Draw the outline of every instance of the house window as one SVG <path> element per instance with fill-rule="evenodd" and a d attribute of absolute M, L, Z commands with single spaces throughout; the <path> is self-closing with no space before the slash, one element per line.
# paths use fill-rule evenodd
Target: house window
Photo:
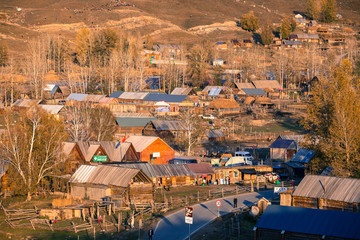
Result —
<path fill-rule="evenodd" d="M 236 178 L 238 177 L 238 172 L 236 171 L 233 172 L 233 177 Z"/>

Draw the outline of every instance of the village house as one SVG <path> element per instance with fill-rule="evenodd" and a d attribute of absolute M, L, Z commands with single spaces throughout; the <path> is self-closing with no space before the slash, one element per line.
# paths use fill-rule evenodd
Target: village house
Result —
<path fill-rule="evenodd" d="M 233 48 L 240 48 L 241 46 L 240 42 L 236 39 L 232 39 L 231 42 Z"/>
<path fill-rule="evenodd" d="M 193 101 L 186 95 L 179 95 L 157 94 L 149 94 L 148 96 L 144 98 L 144 104 L 148 104 L 153 106 L 153 111 L 159 113 L 164 112 L 162 113 L 166 113 L 169 115 L 178 115 L 181 107 L 193 107 L 194 105 Z M 160 108 L 161 110 L 158 109 Z"/>
<path fill-rule="evenodd" d="M 270 159 L 278 161 L 285 162 L 289 161 L 295 154 L 297 151 L 297 145 L 295 141 L 293 140 L 276 139 L 269 147 L 270 149 Z"/>
<path fill-rule="evenodd" d="M 73 175 L 69 181 L 71 189 L 71 196 L 76 199 L 82 199 L 87 198 L 91 200 L 103 200 L 108 197 L 112 197 L 122 201 L 122 204 L 128 205 L 131 203 L 149 203 L 154 200 L 154 185 L 149 177 L 144 174 L 141 170 L 137 169 L 106 165 L 91 166 L 87 165 L 82 165 Z"/>
<path fill-rule="evenodd" d="M 39 104 L 41 105 L 37 105 L 48 113 L 55 116 L 55 118 L 59 120 L 60 119 L 60 115 L 65 112 L 64 110 L 64 106 L 62 105 L 47 105 Z"/>
<path fill-rule="evenodd" d="M 143 130 L 144 128 L 149 122 L 153 120 L 157 120 L 157 118 L 149 116 L 147 115 L 149 114 L 135 113 L 126 113 L 120 114 L 118 113 L 116 117 L 116 122 L 118 126 L 118 129 L 115 134 L 115 137 L 120 138 L 125 136 L 138 135 L 142 135 Z"/>
<path fill-rule="evenodd" d="M 247 97 L 255 97 L 266 96 L 266 92 L 263 89 L 259 88 L 260 89 L 254 88 L 242 88 L 237 94 L 238 96 Z"/>
<path fill-rule="evenodd" d="M 207 130 L 205 134 L 209 141 L 225 141 L 225 136 L 224 132 L 220 129 L 215 129 L 211 130 Z"/>
<path fill-rule="evenodd" d="M 46 83 L 44 88 L 44 92 L 45 98 L 50 99 L 65 99 L 71 94 L 71 90 L 67 83 L 65 82 L 55 82 L 54 84 L 50 83 Z"/>
<path fill-rule="evenodd" d="M 241 47 L 251 48 L 253 43 L 252 43 L 251 39 L 244 39 L 241 45 L 243 46 Z"/>
<path fill-rule="evenodd" d="M 313 175 L 306 175 L 305 177 L 296 188 L 292 195 L 290 194 L 281 194 L 281 201 L 282 205 L 300 207 L 323 209 L 343 211 L 358 212 L 360 211 L 360 179 L 340 177 Z"/>
<path fill-rule="evenodd" d="M 305 175 L 309 170 L 307 165 L 315 155 L 315 151 L 309 150 L 304 148 L 300 148 L 296 154 L 291 158 L 289 162 L 287 162 L 283 165 L 287 170 L 289 177 L 294 178 L 303 178 Z"/>
<path fill-rule="evenodd" d="M 282 89 L 282 87 L 277 80 L 255 80 L 251 82 L 255 87 L 257 89 L 262 89 L 266 92 L 268 93 L 278 91 L 276 90 Z"/>
<path fill-rule="evenodd" d="M 219 184 L 224 184 L 225 180 L 226 179 L 230 179 L 230 183 L 234 183 L 241 182 L 249 183 L 251 180 L 255 183 L 259 175 L 260 176 L 273 171 L 273 167 L 266 165 L 256 165 L 252 166 L 248 165 L 243 165 L 245 166 L 225 167 L 226 166 L 218 167 L 214 167 L 213 169 L 216 175 L 215 174 L 216 179 L 218 179 Z"/>
<path fill-rule="evenodd" d="M 190 163 L 184 164 L 193 174 L 194 177 L 195 175 L 195 179 L 199 180 L 201 179 L 210 180 L 214 181 L 215 175 L 215 173 L 210 164 L 205 162 L 203 163 Z"/>
<path fill-rule="evenodd" d="M 219 116 L 227 115 L 238 114 L 240 113 L 240 107 L 236 100 L 232 99 L 215 99 L 210 102 L 209 109 L 215 114 Z"/>
<path fill-rule="evenodd" d="M 284 39 L 283 44 L 286 49 L 299 49 L 303 47 L 303 42 L 299 41 L 293 41 L 285 40 Z"/>
<path fill-rule="evenodd" d="M 224 98 L 226 97 L 226 93 L 225 91 L 226 87 L 222 86 L 206 86 L 202 91 L 197 94 L 199 94 L 204 97 L 202 98 L 205 99 L 209 99 Z"/>
<path fill-rule="evenodd" d="M 33 107 L 40 105 L 42 102 L 43 104 L 43 100 L 27 99 L 18 99 L 12 104 L 11 109 L 13 111 L 25 111 Z"/>
<path fill-rule="evenodd" d="M 216 42 L 214 46 L 216 50 L 226 50 L 228 47 L 226 42 Z"/>
<path fill-rule="evenodd" d="M 79 102 L 81 102 L 87 95 L 88 94 L 75 93 L 71 93 L 66 99 L 65 105 L 68 106 L 73 106 Z"/>
<path fill-rule="evenodd" d="M 289 38 L 290 41 L 298 41 L 310 43 L 319 43 L 319 41 L 320 39 L 318 34 L 308 34 L 302 33 L 300 34 L 291 34 Z"/>
<path fill-rule="evenodd" d="M 181 137 L 186 135 L 186 129 L 187 129 L 183 122 L 175 120 L 152 120 L 144 127 L 143 134 L 143 135 L 148 136 L 157 136 L 163 138 L 172 138 Z"/>
<path fill-rule="evenodd" d="M 130 143 L 134 146 L 135 150 L 139 157 L 141 162 L 148 162 L 152 164 L 167 164 L 169 160 L 175 158 L 175 152 L 168 144 L 158 137 L 150 136 L 131 136 L 125 141 Z"/>
<path fill-rule="evenodd" d="M 296 207 L 273 205 L 269 205 L 259 220 L 254 228 L 254 240 L 291 239 L 305 240 L 314 239 L 322 239 L 341 240 L 360 239 L 359 225 L 360 219 L 360 214 L 356 213 L 344 212 Z"/>

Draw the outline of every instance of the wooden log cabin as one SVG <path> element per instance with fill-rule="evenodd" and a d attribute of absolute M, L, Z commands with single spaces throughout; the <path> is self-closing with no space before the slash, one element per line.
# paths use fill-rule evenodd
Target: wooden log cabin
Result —
<path fill-rule="evenodd" d="M 258 177 L 258 175 L 262 175 L 266 173 L 274 171 L 273 170 L 272 166 L 262 165 L 249 166 L 251 165 L 248 166 L 226 167 L 219 167 L 213 168 L 215 172 L 215 175 L 216 179 L 224 179 L 229 178 L 231 183 L 234 183 L 242 181 L 246 182 L 250 182 L 251 180 L 256 181 Z"/>
<path fill-rule="evenodd" d="M 307 175 L 296 188 L 292 196 L 291 206 L 300 207 L 323 209 L 343 211 L 359 212 L 360 210 L 359 206 L 360 202 L 360 179 L 327 176 L 315 175 Z M 288 194 L 281 194 L 281 198 L 289 198 Z M 284 203 L 289 204 L 290 201 L 284 199 Z"/>
<path fill-rule="evenodd" d="M 141 170 L 132 168 L 126 168 L 117 166 L 101 165 L 96 166 L 82 165 L 73 175 L 70 180 L 71 193 L 72 197 L 79 199 L 87 198 L 87 199 L 100 201 L 108 197 L 115 197 L 122 200 L 124 204 L 135 203 L 148 203 L 154 200 L 154 185 L 149 177 L 144 174 Z"/>

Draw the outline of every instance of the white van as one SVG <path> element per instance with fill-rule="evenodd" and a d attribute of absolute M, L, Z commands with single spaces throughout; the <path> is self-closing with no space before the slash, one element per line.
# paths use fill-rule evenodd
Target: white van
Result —
<path fill-rule="evenodd" d="M 253 161 L 254 159 L 249 152 L 241 151 L 237 151 L 239 152 L 235 152 L 235 156 L 230 158 L 226 163 L 225 166 L 229 166 L 244 165 L 253 165 Z"/>
<path fill-rule="evenodd" d="M 245 151 L 239 151 L 235 152 L 235 157 L 244 157 L 245 159 L 245 161 L 251 161 L 251 163 L 254 159 L 253 157 L 249 152 Z"/>

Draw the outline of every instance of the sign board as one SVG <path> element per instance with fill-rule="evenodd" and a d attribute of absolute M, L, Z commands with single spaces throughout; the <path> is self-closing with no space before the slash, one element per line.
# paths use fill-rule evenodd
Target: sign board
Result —
<path fill-rule="evenodd" d="M 219 207 L 221 207 L 221 203 L 222 204 L 220 200 L 217 200 L 216 202 L 216 206 Z"/>
<path fill-rule="evenodd" d="M 160 152 L 154 152 L 153 155 L 153 157 L 160 157 Z"/>
<path fill-rule="evenodd" d="M 193 224 L 193 208 L 191 207 L 185 207 L 185 223 L 192 224 Z"/>
<path fill-rule="evenodd" d="M 282 192 L 286 191 L 289 189 L 286 187 L 274 187 L 274 193 L 278 194 Z"/>
<path fill-rule="evenodd" d="M 105 155 L 96 155 L 93 157 L 93 161 L 96 162 L 106 162 L 107 160 L 107 156 Z"/>

